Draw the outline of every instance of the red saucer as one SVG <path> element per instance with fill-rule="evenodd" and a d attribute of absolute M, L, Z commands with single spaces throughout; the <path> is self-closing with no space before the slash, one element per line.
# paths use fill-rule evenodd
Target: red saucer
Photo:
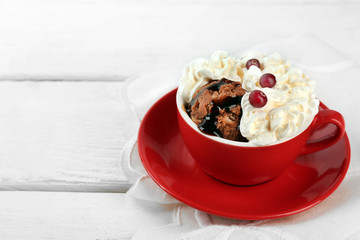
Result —
<path fill-rule="evenodd" d="M 138 137 L 138 145 L 140 157 L 145 168 L 152 179 L 164 190 L 178 200 L 197 209 L 213 214 L 225 217 L 248 220 L 255 220 L 275 218 L 295 214 L 310 208 L 327 198 L 341 183 L 348 169 L 350 161 L 350 146 L 346 133 L 340 141 L 331 147 L 315 153 L 299 157 L 284 173 L 272 181 L 259 185 L 244 187 L 231 185 L 220 182 L 210 177 L 199 168 L 185 147 L 177 124 L 176 89 L 160 99 L 146 114 L 141 124 Z M 322 136 L 331 134 L 334 128 L 330 125 L 320 129 L 315 133 Z M 327 108 L 322 103 L 321 108 Z"/>

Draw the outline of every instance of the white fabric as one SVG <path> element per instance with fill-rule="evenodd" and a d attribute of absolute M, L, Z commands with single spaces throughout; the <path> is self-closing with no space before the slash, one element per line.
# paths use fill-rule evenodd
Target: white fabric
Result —
<path fill-rule="evenodd" d="M 341 186 L 327 199 L 320 204 L 304 212 L 291 216 L 277 219 L 260 221 L 243 221 L 224 218 L 201 212 L 181 203 L 166 193 L 152 181 L 142 166 L 137 150 L 136 137 L 124 148 L 121 163 L 126 175 L 134 184 L 128 192 L 127 196 L 139 199 L 139 209 L 147 201 L 155 202 L 173 210 L 173 221 L 167 225 L 152 229 L 145 229 L 137 233 L 132 239 L 137 240 L 167 239 L 206 240 L 210 239 L 223 240 L 241 239 L 252 240 L 298 240 L 302 239 L 351 240 L 360 238 L 360 179 L 360 154 L 359 150 L 360 140 L 359 114 L 357 104 L 360 99 L 357 92 L 360 87 L 360 67 L 348 60 L 339 52 L 313 36 L 306 35 L 290 39 L 286 39 L 265 43 L 255 48 L 261 51 L 270 53 L 276 50 L 305 71 L 317 84 L 315 91 L 320 99 L 331 108 L 343 113 L 346 123 L 346 129 L 349 136 L 352 149 L 351 165 L 347 176 Z M 169 70 L 138 77 L 128 81 L 124 90 L 129 106 L 137 115 L 140 121 L 152 104 L 161 96 L 176 87 L 181 73 L 181 70 Z"/>

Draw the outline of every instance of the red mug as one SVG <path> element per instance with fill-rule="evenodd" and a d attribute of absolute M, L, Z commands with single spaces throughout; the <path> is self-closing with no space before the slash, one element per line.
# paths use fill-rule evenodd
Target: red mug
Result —
<path fill-rule="evenodd" d="M 178 90 L 176 99 L 178 112 L 178 120 L 179 128 L 185 144 L 188 150 L 200 167 L 209 175 L 216 179 L 226 183 L 237 185 L 253 185 L 263 183 L 271 180 L 280 175 L 298 156 L 322 150 L 334 144 L 341 139 L 345 131 L 345 126 L 344 119 L 341 114 L 333 110 L 320 110 L 308 127 L 296 136 L 288 140 L 275 144 L 267 146 L 246 146 L 246 143 L 236 142 L 202 133 L 190 118 L 186 112 L 181 95 Z M 307 142 L 314 130 L 328 123 L 336 124 L 337 129 L 336 134 L 324 139 L 314 142 Z"/>

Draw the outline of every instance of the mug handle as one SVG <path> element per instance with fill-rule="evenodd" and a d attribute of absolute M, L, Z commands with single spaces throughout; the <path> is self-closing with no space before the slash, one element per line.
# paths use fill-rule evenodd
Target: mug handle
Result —
<path fill-rule="evenodd" d="M 304 147 L 300 153 L 300 155 L 303 155 L 311 153 L 322 150 L 329 147 L 339 141 L 343 136 L 345 132 L 345 124 L 344 119 L 342 115 L 336 111 L 328 109 L 324 109 L 326 110 L 320 110 L 318 113 L 315 117 L 313 124 L 311 126 L 312 129 L 310 135 L 319 127 L 326 124 L 330 123 L 335 124 L 337 128 L 336 133 L 335 135 L 325 139 L 310 143 L 306 143 Z"/>

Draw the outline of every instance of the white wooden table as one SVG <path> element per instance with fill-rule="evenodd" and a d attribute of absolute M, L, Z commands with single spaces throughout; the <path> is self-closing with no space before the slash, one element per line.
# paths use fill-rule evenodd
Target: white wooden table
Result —
<path fill-rule="evenodd" d="M 131 1 L 99 0 L 88 1 L 72 0 L 49 2 L 44 0 L 22 1 L 0 1 L 0 191 L 0 234 L 0 239 L 129 239 L 138 231 L 144 228 L 163 225 L 170 216 L 166 209 L 155 209 L 152 217 L 144 216 L 137 207 L 136 201 L 128 198 L 124 194 L 130 185 L 119 166 L 119 160 L 122 148 L 137 132 L 138 122 L 126 105 L 122 93 L 124 82 L 128 77 L 169 68 L 181 68 L 190 60 L 200 55 L 208 54 L 217 49 L 240 51 L 266 40 L 290 37 L 304 33 L 311 33 L 339 50 L 350 59 L 360 64 L 360 3 L 356 1 L 342 1 L 258 0 L 254 1 L 210 0 L 183 1 L 177 0 Z"/>

